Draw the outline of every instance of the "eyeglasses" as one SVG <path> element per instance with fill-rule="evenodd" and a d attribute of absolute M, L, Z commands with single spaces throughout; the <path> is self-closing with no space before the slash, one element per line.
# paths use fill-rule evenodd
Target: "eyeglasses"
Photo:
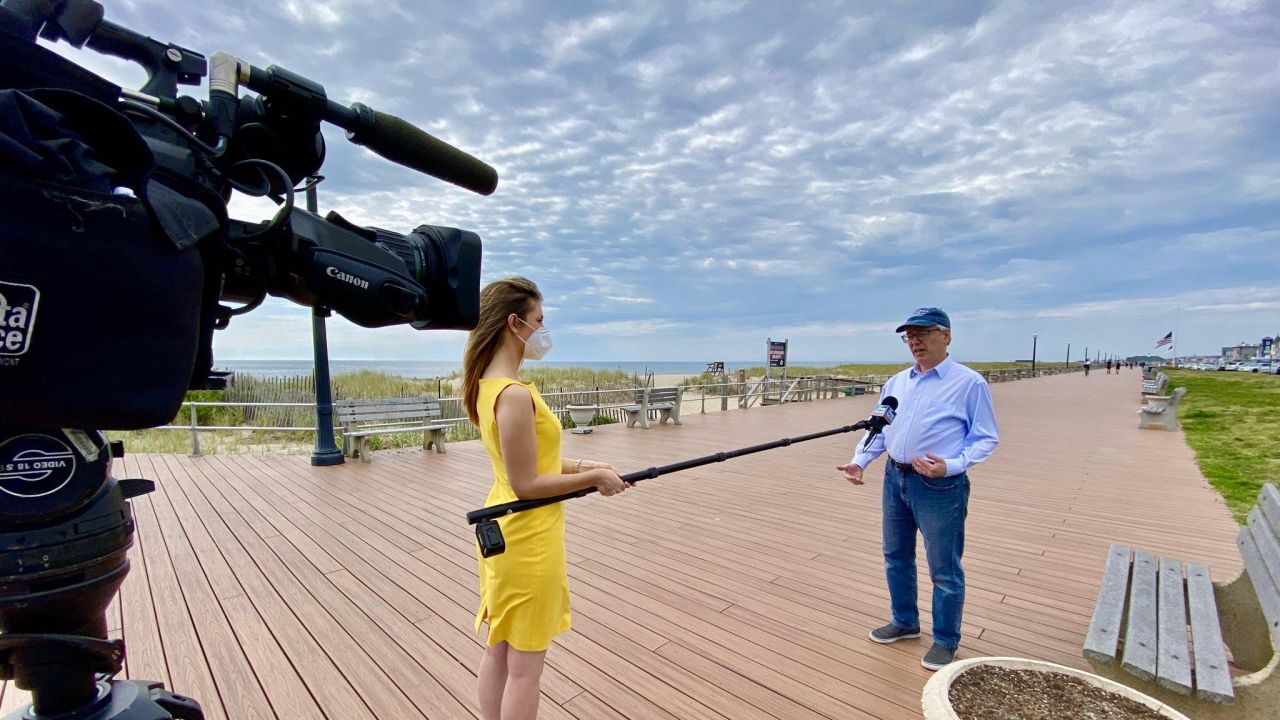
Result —
<path fill-rule="evenodd" d="M 923 341 L 925 337 L 931 333 L 939 331 L 936 327 L 930 329 L 913 333 L 905 333 L 899 336 L 904 344 L 914 341 Z"/>

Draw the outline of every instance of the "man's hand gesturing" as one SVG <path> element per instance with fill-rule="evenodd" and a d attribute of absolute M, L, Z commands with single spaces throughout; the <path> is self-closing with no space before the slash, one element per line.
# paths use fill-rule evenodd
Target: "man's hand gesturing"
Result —
<path fill-rule="evenodd" d="M 863 468 L 852 462 L 836 467 L 843 475 L 846 480 L 855 485 L 863 485 Z"/>

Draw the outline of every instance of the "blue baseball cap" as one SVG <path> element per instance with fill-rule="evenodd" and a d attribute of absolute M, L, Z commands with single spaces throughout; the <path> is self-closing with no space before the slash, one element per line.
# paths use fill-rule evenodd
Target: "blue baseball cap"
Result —
<path fill-rule="evenodd" d="M 910 326 L 925 327 L 942 326 L 949 329 L 951 327 L 948 315 L 940 309 L 935 307 L 926 307 L 916 309 L 903 324 L 894 331 L 900 333 Z"/>

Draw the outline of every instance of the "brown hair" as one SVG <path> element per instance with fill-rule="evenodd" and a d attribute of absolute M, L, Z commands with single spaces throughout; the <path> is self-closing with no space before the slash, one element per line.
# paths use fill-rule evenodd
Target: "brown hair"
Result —
<path fill-rule="evenodd" d="M 514 313 L 521 318 L 533 308 L 534 303 L 542 301 L 542 296 L 534 282 L 522 277 L 512 277 L 492 282 L 481 291 L 479 317 L 476 327 L 470 332 L 464 354 L 463 367 L 463 403 L 469 417 L 473 423 L 479 424 L 478 409 L 479 380 L 497 352 L 509 316 Z"/>

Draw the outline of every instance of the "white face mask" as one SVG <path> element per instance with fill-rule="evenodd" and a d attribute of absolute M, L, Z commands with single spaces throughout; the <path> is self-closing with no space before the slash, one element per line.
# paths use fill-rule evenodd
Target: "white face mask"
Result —
<path fill-rule="evenodd" d="M 531 360 L 539 360 L 545 357 L 553 345 L 550 332 L 546 327 L 536 329 L 527 340 L 521 339 L 525 344 L 523 358 Z M 518 321 L 532 328 L 533 326 L 517 317 Z"/>

